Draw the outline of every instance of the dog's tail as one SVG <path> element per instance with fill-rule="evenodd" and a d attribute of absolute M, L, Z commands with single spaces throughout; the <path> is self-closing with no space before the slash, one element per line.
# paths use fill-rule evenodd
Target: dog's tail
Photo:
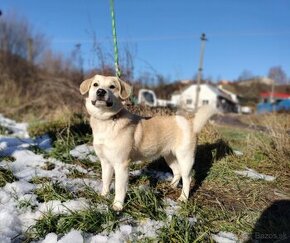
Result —
<path fill-rule="evenodd" d="M 214 115 L 218 113 L 218 109 L 213 106 L 209 105 L 205 105 L 205 106 L 200 107 L 197 111 L 193 119 L 193 129 L 194 133 L 200 133 L 201 130 L 208 120 Z"/>

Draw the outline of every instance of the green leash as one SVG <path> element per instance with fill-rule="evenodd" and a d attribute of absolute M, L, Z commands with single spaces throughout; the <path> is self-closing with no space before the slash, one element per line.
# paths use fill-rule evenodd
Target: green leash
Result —
<path fill-rule="evenodd" d="M 116 26 L 115 17 L 114 4 L 114 0 L 110 0 L 110 6 L 112 22 L 112 32 L 113 36 L 114 52 L 114 60 L 116 76 L 119 78 L 121 77 L 121 71 L 119 67 L 119 63 L 118 48 L 117 39 Z"/>

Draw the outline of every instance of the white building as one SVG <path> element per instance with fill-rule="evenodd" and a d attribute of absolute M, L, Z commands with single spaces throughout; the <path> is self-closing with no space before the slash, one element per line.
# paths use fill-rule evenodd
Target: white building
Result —
<path fill-rule="evenodd" d="M 238 108 L 238 102 L 232 98 L 230 94 L 228 94 L 221 90 L 211 85 L 207 84 L 201 84 L 200 87 L 198 107 L 209 104 L 221 109 L 226 112 L 237 112 Z M 171 97 L 171 101 L 178 106 L 184 107 L 186 109 L 191 110 L 195 110 L 196 95 L 197 91 L 197 84 L 193 84 L 188 87 L 182 91 L 177 93 L 173 93 Z"/>

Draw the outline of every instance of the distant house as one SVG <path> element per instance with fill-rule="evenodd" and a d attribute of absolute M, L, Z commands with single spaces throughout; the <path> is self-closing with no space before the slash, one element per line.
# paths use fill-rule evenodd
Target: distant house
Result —
<path fill-rule="evenodd" d="M 290 99 L 290 94 L 286 93 L 278 92 L 270 93 L 272 92 L 262 92 L 260 95 L 262 99 L 263 102 L 265 103 L 269 102 L 280 101 L 286 99 Z"/>
<path fill-rule="evenodd" d="M 237 100 L 233 99 L 231 95 L 216 87 L 209 84 L 201 84 L 200 87 L 198 107 L 209 104 L 221 109 L 225 112 L 238 112 L 238 104 Z M 171 97 L 171 101 L 178 106 L 181 106 L 187 109 L 191 110 L 195 109 L 196 96 L 197 90 L 197 84 L 192 84 L 186 88 L 182 91 L 178 92 L 174 92 Z"/>
<path fill-rule="evenodd" d="M 234 102 L 238 104 L 239 102 L 239 96 L 237 94 L 230 91 L 226 89 L 224 89 L 222 85 L 218 85 L 218 89 L 223 92 L 229 95 Z"/>
<path fill-rule="evenodd" d="M 282 111 L 282 110 L 286 111 L 290 111 L 290 94 L 286 93 L 274 92 L 275 93 L 267 92 L 263 92 L 259 95 L 261 96 L 261 101 L 257 106 L 256 108 L 258 113 L 263 113 L 277 111 Z"/>

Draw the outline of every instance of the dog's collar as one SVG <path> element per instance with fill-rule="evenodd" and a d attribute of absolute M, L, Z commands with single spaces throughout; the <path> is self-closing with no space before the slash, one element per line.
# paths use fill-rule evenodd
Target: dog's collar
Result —
<path fill-rule="evenodd" d="M 116 121 L 119 117 L 120 119 L 121 113 L 121 112 L 124 110 L 122 109 L 110 118 L 114 121 Z"/>

